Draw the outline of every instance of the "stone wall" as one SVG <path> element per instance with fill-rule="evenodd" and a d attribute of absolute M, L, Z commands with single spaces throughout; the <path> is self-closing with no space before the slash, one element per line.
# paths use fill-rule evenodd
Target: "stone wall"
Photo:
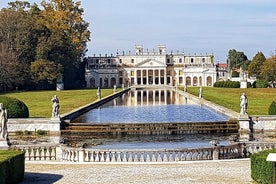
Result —
<path fill-rule="evenodd" d="M 25 131 L 36 131 L 38 130 L 49 131 L 50 136 L 51 135 L 60 134 L 60 122 L 58 121 L 52 121 L 51 119 L 43 118 L 33 118 L 19 119 L 15 118 L 17 119 L 8 119 L 8 123 L 7 124 L 8 128 L 8 132 Z"/>
<path fill-rule="evenodd" d="M 266 115 L 268 116 L 250 116 L 251 120 L 251 128 L 253 128 L 253 131 L 276 131 L 276 116 L 270 116 Z"/>

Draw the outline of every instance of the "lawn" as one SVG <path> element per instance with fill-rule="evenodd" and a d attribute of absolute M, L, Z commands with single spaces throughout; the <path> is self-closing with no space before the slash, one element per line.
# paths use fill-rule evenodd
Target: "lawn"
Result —
<path fill-rule="evenodd" d="M 52 91 L 37 91 L 19 92 L 5 93 L 0 95 L 3 95 L 16 98 L 24 102 L 28 106 L 30 114 L 30 117 L 51 117 L 52 105 L 51 98 L 56 94 L 59 98 L 61 107 L 60 108 L 60 114 L 66 113 L 72 110 L 97 100 L 97 89 L 86 89 L 84 90 L 74 90 Z M 272 101 L 276 99 L 276 89 L 270 88 L 249 88 L 245 89 L 235 88 L 223 88 L 203 87 L 203 98 L 235 111 L 238 112 L 240 111 L 240 97 L 243 92 L 245 92 L 248 98 L 248 115 L 268 115 L 268 109 Z M 188 92 L 197 96 L 199 92 L 199 87 L 188 87 Z M 113 93 L 113 89 L 101 89 L 102 97 L 107 96 Z"/>
<path fill-rule="evenodd" d="M 22 101 L 27 105 L 29 109 L 30 117 L 51 117 L 52 105 L 52 104 L 51 100 L 52 96 L 57 95 L 59 99 L 60 103 L 60 114 L 61 114 L 72 111 L 72 110 L 92 102 L 97 100 L 98 99 L 97 94 L 97 89 L 87 89 L 83 90 L 74 90 L 52 91 L 35 91 L 19 92 L 5 93 L 1 93 L 0 95 L 4 95 L 10 97 L 16 98 Z M 104 97 L 113 94 L 113 89 L 102 89 L 101 92 L 102 97 Z"/>
<path fill-rule="evenodd" d="M 204 87 L 203 90 L 203 98 L 209 101 L 211 101 L 215 103 L 238 112 L 240 111 L 240 97 L 243 92 L 245 92 L 248 99 L 248 114 L 251 115 L 268 115 L 268 109 L 272 101 L 276 100 L 276 89 L 274 88 L 249 88 L 245 89 L 235 88 L 220 88 L 208 87 Z M 197 96 L 198 96 L 199 92 L 199 87 L 188 87 L 188 92 Z"/>

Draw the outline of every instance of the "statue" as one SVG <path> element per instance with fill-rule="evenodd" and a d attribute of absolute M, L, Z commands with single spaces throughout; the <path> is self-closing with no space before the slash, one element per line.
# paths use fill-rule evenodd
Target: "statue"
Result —
<path fill-rule="evenodd" d="M 100 87 L 98 87 L 97 94 L 98 100 L 102 99 L 101 98 L 101 92 Z"/>
<path fill-rule="evenodd" d="M 243 115 L 247 114 L 247 110 L 248 102 L 247 95 L 246 97 L 245 93 L 242 93 L 241 97 L 240 98 L 240 105 L 241 109 L 240 114 Z"/>
<path fill-rule="evenodd" d="M 59 111 L 60 105 L 59 104 L 59 100 L 57 96 L 58 95 L 54 95 L 51 100 L 53 104 L 52 105 L 52 117 L 59 117 Z"/>
<path fill-rule="evenodd" d="M 203 89 L 204 88 L 200 87 L 199 92 L 199 98 L 203 98 Z"/>
<path fill-rule="evenodd" d="M 8 140 L 7 124 L 8 119 L 7 116 L 7 111 L 4 107 L 2 103 L 0 103 L 0 140 L 3 139 L 1 140 L 5 139 L 3 140 Z"/>

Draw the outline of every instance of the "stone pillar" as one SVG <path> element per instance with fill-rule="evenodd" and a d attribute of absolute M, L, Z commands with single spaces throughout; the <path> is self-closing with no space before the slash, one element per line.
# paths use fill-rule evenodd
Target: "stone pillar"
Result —
<path fill-rule="evenodd" d="M 217 147 L 214 147 L 213 150 L 213 160 L 219 160 L 219 151 Z"/>
<path fill-rule="evenodd" d="M 137 72 L 135 68 L 134 73 L 134 85 L 137 85 Z"/>
<path fill-rule="evenodd" d="M 167 72 L 165 68 L 164 71 L 164 84 L 167 85 Z"/>
<path fill-rule="evenodd" d="M 238 118 L 239 124 L 239 140 L 242 141 L 246 141 L 250 140 L 250 132 L 251 134 L 250 125 L 250 120 L 248 115 L 246 114 L 242 115 L 241 114 Z"/>

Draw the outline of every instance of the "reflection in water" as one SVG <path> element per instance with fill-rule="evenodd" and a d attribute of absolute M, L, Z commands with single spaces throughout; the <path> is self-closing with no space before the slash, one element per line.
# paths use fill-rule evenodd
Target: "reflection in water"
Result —
<path fill-rule="evenodd" d="M 155 90 L 131 90 L 120 97 L 113 100 L 103 105 L 99 108 L 89 111 L 73 121 L 74 122 L 84 122 L 91 123 L 93 126 L 98 124 L 109 123 L 123 124 L 130 123 L 156 123 L 187 122 L 200 122 L 207 121 L 211 122 L 218 121 L 225 121 L 229 118 L 221 114 L 216 113 L 212 110 L 203 106 L 198 105 L 186 99 L 178 93 L 171 90 L 161 89 L 157 89 Z M 77 134 L 81 136 L 74 138 L 77 140 L 88 143 L 88 145 L 93 145 L 92 147 L 96 149 L 165 149 L 201 147 L 209 147 L 210 140 L 215 139 L 220 141 L 221 145 L 228 145 L 228 135 L 213 134 L 211 135 L 204 134 L 182 135 L 169 135 L 171 134 L 161 135 L 110 135 L 110 137 L 94 136 L 89 138 L 83 135 Z"/>
<path fill-rule="evenodd" d="M 183 96 L 176 92 L 169 90 L 160 89 L 158 90 L 131 90 L 127 93 L 105 104 L 99 108 L 90 111 L 82 115 L 72 122 L 84 122 L 96 124 L 112 123 L 116 123 L 120 124 L 125 123 L 164 123 L 187 122 L 208 122 L 225 121 L 229 118 L 221 114 L 217 113 L 210 109 L 206 107 L 195 104 L 190 101 L 186 100 Z"/>

